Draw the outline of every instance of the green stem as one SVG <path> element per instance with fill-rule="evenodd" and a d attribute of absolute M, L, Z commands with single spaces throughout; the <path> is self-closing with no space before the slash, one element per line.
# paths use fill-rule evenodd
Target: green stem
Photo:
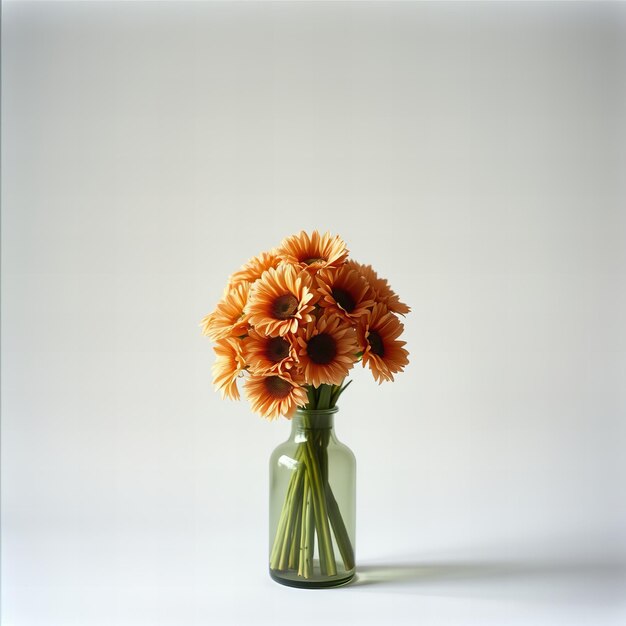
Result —
<path fill-rule="evenodd" d="M 317 406 L 317 397 L 315 388 L 311 385 L 307 385 L 307 394 L 308 398 L 307 409 L 315 409 Z"/>
<path fill-rule="evenodd" d="M 330 404 L 332 391 L 332 385 L 322 384 L 320 388 L 317 410 L 324 410 L 330 408 Z"/>
<path fill-rule="evenodd" d="M 304 459 L 306 464 L 311 485 L 315 522 L 317 528 L 320 545 L 320 563 L 324 558 L 328 575 L 333 576 L 337 573 L 335 560 L 326 505 L 325 490 L 321 480 L 320 470 L 312 444 L 314 443 L 309 439 L 306 443 L 306 453 Z"/>
<path fill-rule="evenodd" d="M 314 458 L 320 468 L 321 481 L 322 487 L 325 483 L 325 477 L 323 468 L 320 461 L 322 449 L 320 443 L 324 431 L 316 430 L 310 430 L 310 438 L 313 448 Z M 317 532 L 320 539 L 318 543 L 320 548 L 319 551 L 320 571 L 322 575 L 328 575 L 327 551 L 321 549 L 324 544 L 323 539 L 320 535 L 322 531 L 321 527 L 317 527 Z"/>
<path fill-rule="evenodd" d="M 320 469 L 321 478 L 322 484 L 325 490 L 329 487 L 328 468 L 328 451 L 327 447 L 330 439 L 330 430 L 325 429 L 317 432 L 315 440 L 315 448 L 317 452 L 317 457 Z M 326 561 L 320 555 L 320 563 L 325 573 L 327 570 Z"/>
<path fill-rule="evenodd" d="M 321 470 L 322 482 L 325 488 L 325 496 L 329 520 L 346 570 L 351 570 L 354 566 L 354 551 L 343 519 L 337 502 L 332 491 L 329 481 L 328 466 L 328 446 L 330 438 L 330 430 L 325 429 L 319 432 L 319 445 L 317 449 L 319 453 L 319 462 Z"/>
<path fill-rule="evenodd" d="M 302 494 L 302 479 L 305 473 L 301 471 L 297 471 L 295 484 L 289 504 L 287 516 L 287 521 L 284 527 L 278 569 L 283 570 L 288 569 L 289 557 L 289 549 L 291 546 L 291 542 L 295 520 L 297 516 L 297 511 L 300 505 Z"/>
<path fill-rule="evenodd" d="M 351 380 L 346 383 L 346 384 L 342 386 L 340 385 L 335 388 L 332 395 L 331 400 L 331 407 L 335 406 L 338 400 L 341 395 L 350 384 L 351 384 L 352 380 Z"/>
<path fill-rule="evenodd" d="M 304 483 L 301 513 L 301 519 L 303 526 L 301 530 L 300 555 L 298 571 L 298 575 L 308 579 L 312 573 L 312 557 L 313 549 L 312 538 L 314 535 L 312 508 L 310 489 L 310 482 L 307 474 L 304 475 Z"/>
<path fill-rule="evenodd" d="M 354 558 L 354 551 L 337 502 L 329 484 L 326 484 L 326 500 L 329 517 L 341 556 L 346 570 L 352 569 L 355 565 Z"/>
<path fill-rule="evenodd" d="M 322 480 L 325 487 L 327 487 L 329 482 L 328 465 L 328 447 L 330 436 L 330 430 L 326 429 L 322 431 L 320 439 L 321 439 L 321 443 L 319 449 L 320 469 L 321 467 Z"/>
<path fill-rule="evenodd" d="M 295 459 L 298 463 L 298 467 L 291 477 L 288 487 L 278 524 L 273 546 L 270 557 L 270 569 L 279 569 L 279 565 L 286 528 L 290 512 L 292 509 L 292 502 L 295 488 L 298 482 L 305 471 L 305 466 L 302 460 L 304 453 L 304 446 L 300 445 L 297 449 L 295 455 Z"/>
<path fill-rule="evenodd" d="M 297 507 L 297 511 L 289 553 L 289 559 L 288 568 L 292 570 L 297 570 L 299 567 L 302 526 L 302 507 L 302 497 L 300 503 Z M 306 477 L 304 475 L 303 484 Z M 302 494 L 304 498 L 304 494 L 302 490 Z"/>
<path fill-rule="evenodd" d="M 280 516 L 274 541 L 270 557 L 270 568 L 275 570 L 279 568 L 280 551 L 282 547 L 285 526 L 287 522 L 288 512 L 290 505 L 292 486 L 290 484 Z"/>

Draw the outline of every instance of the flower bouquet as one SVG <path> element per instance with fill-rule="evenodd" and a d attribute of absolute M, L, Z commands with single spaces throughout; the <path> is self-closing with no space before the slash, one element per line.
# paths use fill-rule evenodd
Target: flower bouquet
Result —
<path fill-rule="evenodd" d="M 270 571 L 287 572 L 305 580 L 313 577 L 317 567 L 319 576 L 337 576 L 335 549 L 339 550 L 345 571 L 354 571 L 353 545 L 329 478 L 329 442 L 333 436 L 329 428 L 315 427 L 315 416 L 333 410 L 339 398 L 348 385 L 344 379 L 358 361 L 369 368 L 377 382 L 389 381 L 408 364 L 408 353 L 399 337 L 404 329 L 397 315 L 406 315 L 410 310 L 370 266 L 348 259 L 348 251 L 341 237 L 315 231 L 310 235 L 303 231 L 284 239 L 278 247 L 253 258 L 232 275 L 216 308 L 201 321 L 202 330 L 215 344 L 216 361 L 213 366 L 213 383 L 225 398 L 240 399 L 238 381 L 243 378 L 245 392 L 253 410 L 267 418 L 302 416 L 302 427 L 290 461 L 290 473 L 273 537 L 270 559 Z M 319 556 L 318 565 L 314 564 L 315 543 Z"/>

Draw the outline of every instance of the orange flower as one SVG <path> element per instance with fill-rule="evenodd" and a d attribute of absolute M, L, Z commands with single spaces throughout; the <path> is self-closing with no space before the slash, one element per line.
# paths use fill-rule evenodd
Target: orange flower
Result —
<path fill-rule="evenodd" d="M 247 302 L 250 287 L 248 283 L 242 282 L 237 285 L 225 293 L 225 295 L 217 305 L 215 310 L 204 318 L 201 322 L 202 329 L 203 334 L 208 336 L 213 342 L 228 337 L 237 337 L 247 334 L 247 324 L 243 316 L 243 312 Z"/>
<path fill-rule="evenodd" d="M 403 346 L 407 343 L 397 339 L 404 329 L 402 323 L 382 304 L 378 303 L 374 307 L 370 315 L 364 318 L 365 322 L 357 327 L 358 338 L 363 352 L 363 366 L 369 365 L 374 377 L 380 384 L 384 380 L 394 381 L 393 374 L 402 371 L 408 363 L 408 352 Z"/>
<path fill-rule="evenodd" d="M 274 250 L 267 252 L 263 252 L 259 255 L 251 259 L 238 270 L 229 277 L 229 288 L 241 281 L 253 283 L 261 277 L 264 271 L 278 266 L 280 260 Z"/>
<path fill-rule="evenodd" d="M 298 406 L 302 407 L 307 404 L 308 396 L 305 388 L 293 382 L 290 378 L 276 375 L 265 376 L 253 374 L 245 382 L 246 394 L 254 411 L 270 419 L 274 419 L 282 415 L 291 419 Z"/>
<path fill-rule="evenodd" d="M 245 341 L 244 350 L 245 358 L 250 368 L 251 372 L 258 374 L 280 374 L 287 370 L 292 370 L 297 361 L 297 354 L 289 335 L 282 337 L 274 337 L 261 335 L 253 329 L 250 329 L 249 338 Z"/>
<path fill-rule="evenodd" d="M 318 387 L 322 384 L 340 385 L 357 358 L 356 354 L 358 349 L 353 328 L 338 317 L 331 318 L 323 315 L 318 319 L 312 322 L 302 329 L 297 337 L 299 358 L 304 380 L 308 384 Z"/>
<path fill-rule="evenodd" d="M 218 340 L 214 348 L 216 355 L 216 360 L 212 367 L 213 377 L 213 383 L 217 390 L 221 391 L 222 399 L 226 397 L 235 400 L 239 400 L 240 396 L 236 383 L 238 376 L 245 370 L 246 364 L 242 352 L 242 341 L 238 338 L 228 338 Z"/>
<path fill-rule="evenodd" d="M 391 311 L 403 315 L 410 313 L 410 307 L 400 301 L 398 296 L 390 287 L 387 280 L 383 278 L 379 278 L 371 265 L 363 265 L 351 260 L 346 262 L 346 266 L 359 272 L 366 280 L 372 289 L 378 302 L 382 303 Z"/>
<path fill-rule="evenodd" d="M 276 268 L 271 268 L 265 272 L 252 288 L 247 308 L 248 321 L 258 332 L 273 336 L 283 336 L 290 332 L 294 334 L 300 325 L 309 322 L 312 318 L 310 313 L 313 309 L 310 277 L 305 273 L 299 273 L 293 266 L 281 265 Z"/>
<path fill-rule="evenodd" d="M 326 267 L 339 267 L 345 260 L 348 253 L 345 243 L 339 236 L 333 236 L 328 232 L 322 235 L 316 229 L 310 237 L 304 230 L 299 234 L 290 236 L 284 239 L 277 251 L 278 256 L 285 262 L 299 265 L 303 268 L 314 271 Z"/>
<path fill-rule="evenodd" d="M 315 277 L 318 287 L 318 291 L 320 298 L 319 304 L 329 312 L 336 314 L 347 322 L 352 323 L 361 316 L 366 315 L 374 304 L 373 294 L 367 282 L 359 272 L 344 265 L 337 269 L 322 269 Z"/>

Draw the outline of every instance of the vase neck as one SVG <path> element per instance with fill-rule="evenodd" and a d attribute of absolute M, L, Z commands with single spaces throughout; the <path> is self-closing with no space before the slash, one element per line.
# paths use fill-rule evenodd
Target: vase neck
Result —
<path fill-rule="evenodd" d="M 337 411 L 336 406 L 331 409 L 321 410 L 314 410 L 298 409 L 292 419 L 292 433 L 298 433 L 313 430 L 332 430 L 334 427 L 334 416 Z"/>

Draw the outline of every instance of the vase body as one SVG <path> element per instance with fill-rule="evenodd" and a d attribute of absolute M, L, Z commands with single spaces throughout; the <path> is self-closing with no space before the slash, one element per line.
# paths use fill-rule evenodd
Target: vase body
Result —
<path fill-rule="evenodd" d="M 334 417 L 337 411 L 336 407 L 326 410 L 298 410 L 292 420 L 290 438 L 274 450 L 270 458 L 269 547 L 270 555 L 269 564 L 271 577 L 280 584 L 308 588 L 332 587 L 346 584 L 353 578 L 355 570 L 354 556 L 356 501 L 356 460 L 350 449 L 336 439 L 334 427 Z"/>

